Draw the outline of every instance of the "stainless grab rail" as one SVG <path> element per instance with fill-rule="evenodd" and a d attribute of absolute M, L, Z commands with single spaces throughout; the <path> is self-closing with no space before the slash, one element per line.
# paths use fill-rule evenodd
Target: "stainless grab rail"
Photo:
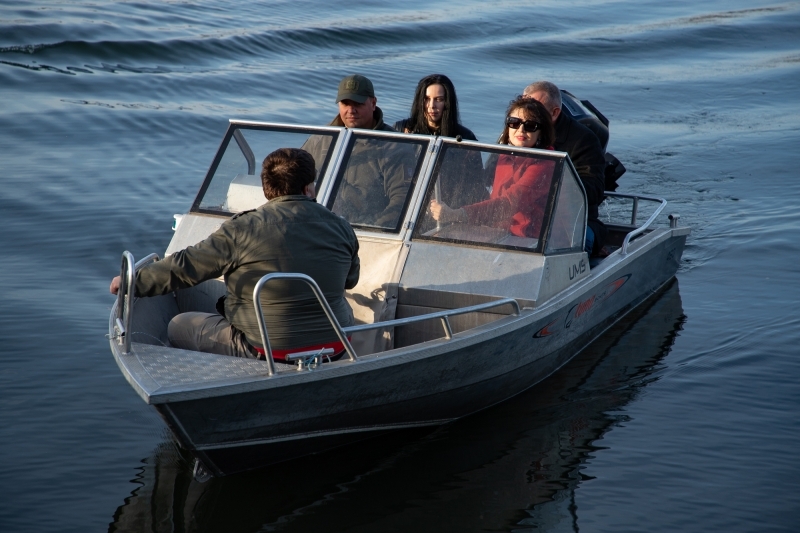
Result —
<path fill-rule="evenodd" d="M 521 312 L 518 302 L 513 298 L 504 298 L 498 300 L 461 308 L 440 311 L 417 316 L 398 319 L 370 324 L 351 326 L 343 328 L 346 333 L 350 333 L 388 327 L 402 326 L 431 319 L 441 318 L 447 339 L 452 339 L 452 331 L 447 317 L 479 311 L 494 307 L 498 307 L 509 304 L 513 305 L 515 309 L 515 316 L 519 316 Z"/>
<path fill-rule="evenodd" d="M 479 311 L 510 304 L 514 306 L 516 317 L 522 313 L 519 304 L 514 298 L 505 298 L 471 306 L 382 322 L 352 326 L 342 328 L 332 311 L 321 290 L 313 279 L 305 274 L 295 273 L 271 273 L 262 277 L 257 283 L 253 291 L 254 306 L 268 366 L 268 376 L 274 375 L 275 370 L 274 361 L 261 306 L 260 293 L 265 284 L 274 279 L 294 280 L 303 281 L 311 288 L 324 310 L 328 319 L 352 361 L 356 361 L 358 358 L 346 335 L 350 333 L 392 327 L 408 325 L 417 322 L 440 318 L 445 331 L 445 336 L 448 340 L 452 338 L 452 331 L 447 317 Z"/>
<path fill-rule="evenodd" d="M 129 251 L 125 251 L 122 255 L 120 276 L 121 280 L 120 287 L 117 295 L 116 314 L 114 325 L 114 333 L 113 338 L 117 339 L 117 343 L 122 345 L 122 353 L 126 354 L 130 352 L 131 339 L 129 333 L 131 320 L 133 309 L 136 271 L 143 266 L 151 262 L 160 260 L 158 254 L 152 253 L 136 263 L 133 256 Z"/>
<path fill-rule="evenodd" d="M 661 204 L 653 213 L 643 225 L 628 233 L 623 242 L 621 253 L 623 256 L 627 254 L 627 249 L 631 239 L 645 232 L 652 224 L 661 213 L 667 204 L 666 200 L 662 198 L 622 193 L 610 192 L 606 191 L 604 196 L 620 198 L 628 198 L 634 201 L 631 218 L 631 225 L 635 225 L 638 212 L 638 208 L 639 200 L 644 200 L 656 202 Z"/>
<path fill-rule="evenodd" d="M 312 277 L 299 273 L 271 273 L 262 277 L 257 283 L 253 292 L 253 302 L 268 366 L 268 375 L 273 376 L 275 371 L 274 361 L 261 306 L 260 293 L 264 285 L 268 282 L 275 279 L 296 280 L 305 282 L 313 291 L 338 337 L 344 346 L 351 361 L 356 361 L 357 357 L 351 345 L 318 285 Z"/>

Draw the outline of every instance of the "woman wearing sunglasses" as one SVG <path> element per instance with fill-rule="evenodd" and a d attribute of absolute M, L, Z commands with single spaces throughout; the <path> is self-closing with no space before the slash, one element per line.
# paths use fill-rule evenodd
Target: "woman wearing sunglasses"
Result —
<path fill-rule="evenodd" d="M 538 238 L 555 165 L 554 161 L 506 154 L 502 154 L 497 158 L 491 194 L 488 200 L 453 209 L 443 202 L 432 201 L 430 208 L 433 218 L 441 223 L 464 222 L 475 225 L 506 226 L 511 234 L 521 237 Z M 520 96 L 511 102 L 506 112 L 505 127 L 498 143 L 517 147 L 553 149 L 554 133 L 551 116 L 539 101 Z"/>

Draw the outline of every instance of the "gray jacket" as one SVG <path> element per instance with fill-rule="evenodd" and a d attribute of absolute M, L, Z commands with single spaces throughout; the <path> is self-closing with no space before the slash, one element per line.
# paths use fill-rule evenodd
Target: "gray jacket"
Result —
<path fill-rule="evenodd" d="M 235 327 L 243 332 L 252 345 L 261 347 L 261 339 L 253 306 L 253 290 L 260 277 L 273 272 L 297 272 L 307 274 L 318 283 L 341 326 L 353 325 L 352 311 L 344 298 L 344 290 L 352 288 L 358 283 L 360 268 L 357 239 L 348 222 L 305 196 L 294 195 L 276 198 L 256 209 L 235 215 L 204 241 L 142 268 L 137 274 L 136 291 L 139 296 L 153 296 L 196 285 L 203 281 L 223 276 L 227 289 L 224 312 L 226 319 Z M 278 280 L 269 283 L 262 290 L 262 305 L 271 346 L 276 349 L 287 349 L 324 343 L 338 340 L 315 296 L 303 282 Z"/>
<path fill-rule="evenodd" d="M 353 147 L 347 160 L 345 174 L 336 191 L 332 210 L 352 223 L 389 229 L 395 228 L 398 223 L 408 192 L 417 158 L 412 147 L 404 144 L 390 141 L 359 138 Z M 326 137 L 312 136 L 302 147 L 312 154 L 319 168 L 327 153 Z M 376 107 L 374 130 L 395 131 L 384 123 L 382 111 Z M 344 126 L 338 114 L 330 125 Z"/>

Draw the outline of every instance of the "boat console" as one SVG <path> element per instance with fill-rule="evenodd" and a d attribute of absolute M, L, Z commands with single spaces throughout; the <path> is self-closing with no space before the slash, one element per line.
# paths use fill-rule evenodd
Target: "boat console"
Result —
<path fill-rule="evenodd" d="M 167 252 L 172 253 L 202 240 L 232 214 L 262 205 L 265 201 L 260 181 L 260 162 L 272 151 L 281 147 L 304 147 L 316 158 L 318 201 L 349 221 L 359 237 L 362 270 L 359 284 L 346 294 L 358 323 L 367 324 L 473 305 L 511 296 L 529 309 L 589 273 L 588 258 L 583 250 L 586 222 L 585 192 L 568 157 L 565 153 L 380 131 L 232 121 L 189 213 L 181 218 Z M 511 228 L 515 214 L 504 203 L 490 200 L 497 166 L 529 167 L 539 173 L 534 186 L 519 203 L 526 204 L 527 219 L 524 228 Z M 353 342 L 360 354 L 373 353 L 442 336 L 442 329 L 434 321 L 425 325 L 360 333 Z M 220 280 L 178 292 L 178 311 L 211 310 L 225 288 Z M 509 309 L 499 308 L 457 317 L 452 326 L 456 332 L 508 315 Z M 445 224 L 435 221 L 429 207 L 434 200 L 453 208 L 477 212 L 479 216 Z"/>

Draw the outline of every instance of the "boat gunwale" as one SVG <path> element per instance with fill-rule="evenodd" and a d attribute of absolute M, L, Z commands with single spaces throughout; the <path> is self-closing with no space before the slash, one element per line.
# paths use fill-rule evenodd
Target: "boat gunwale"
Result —
<path fill-rule="evenodd" d="M 151 377 L 138 357 L 135 345 L 152 346 L 133 342 L 134 347 L 129 354 L 122 354 L 114 339 L 110 339 L 112 352 L 127 381 L 148 404 L 158 404 L 197 400 L 269 389 L 334 378 L 413 362 L 488 341 L 527 326 L 536 321 L 556 313 L 568 304 L 576 294 L 589 291 L 605 281 L 616 271 L 631 263 L 659 244 L 669 239 L 684 236 L 690 233 L 689 227 L 673 228 L 656 228 L 631 242 L 626 256 L 617 250 L 592 269 L 590 275 L 554 295 L 546 301 L 534 308 L 523 308 L 520 316 L 512 315 L 454 334 L 452 339 L 439 338 L 408 346 L 361 356 L 355 361 L 344 360 L 325 364 L 321 368 L 310 371 L 299 372 L 293 367 L 282 369 L 270 377 L 266 375 L 266 362 L 264 362 L 264 376 L 213 381 L 193 386 L 181 385 L 159 386 L 157 381 Z M 165 346 L 166 350 L 192 353 L 196 352 Z M 113 328 L 113 318 L 109 318 L 109 327 Z M 147 380 L 151 380 L 155 386 L 147 386 Z M 114 316 L 116 304 L 110 316 Z"/>

